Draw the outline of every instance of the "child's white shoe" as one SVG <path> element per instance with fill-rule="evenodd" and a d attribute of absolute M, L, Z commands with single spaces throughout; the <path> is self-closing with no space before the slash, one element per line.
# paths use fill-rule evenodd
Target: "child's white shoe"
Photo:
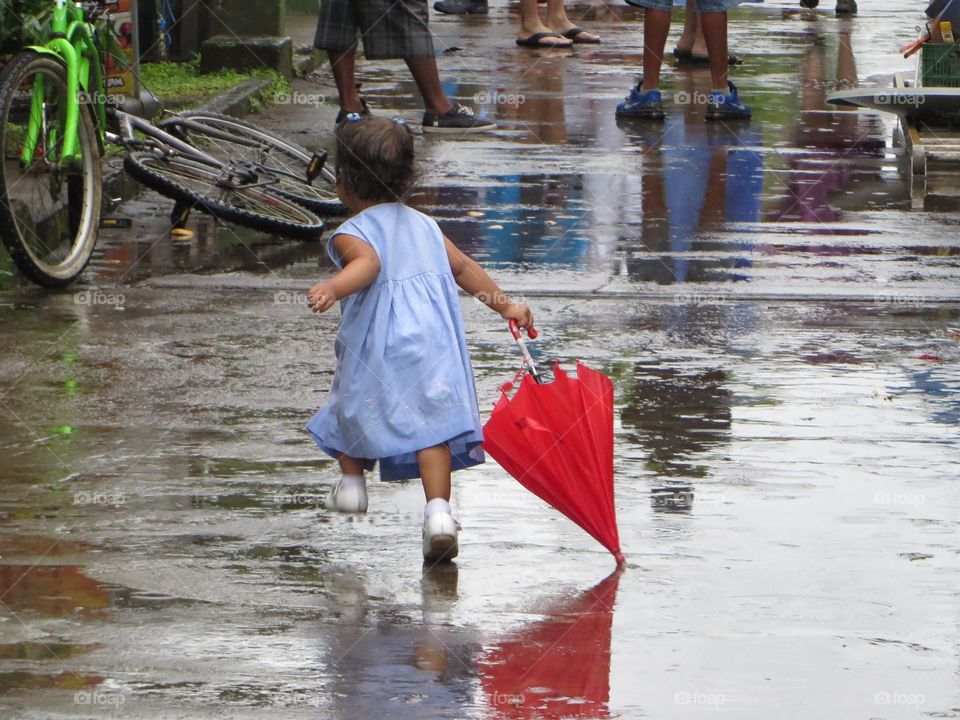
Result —
<path fill-rule="evenodd" d="M 459 525 L 449 512 L 439 511 L 428 514 L 423 525 L 423 555 L 426 562 L 433 562 L 451 560 L 458 555 L 458 539 Z"/>
<path fill-rule="evenodd" d="M 349 513 L 366 513 L 368 506 L 368 499 L 365 484 L 361 477 L 357 483 L 357 479 L 344 476 L 327 497 L 324 503 L 326 509 L 338 512 Z"/>

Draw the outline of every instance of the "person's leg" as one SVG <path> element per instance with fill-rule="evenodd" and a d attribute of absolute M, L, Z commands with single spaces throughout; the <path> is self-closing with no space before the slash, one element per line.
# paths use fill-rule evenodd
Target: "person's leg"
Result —
<path fill-rule="evenodd" d="M 658 89 L 661 68 L 666 40 L 669 32 L 671 20 L 671 13 L 667 10 L 644 9 L 644 51 L 643 58 L 644 76 L 642 86 L 643 91 Z"/>
<path fill-rule="evenodd" d="M 330 50 L 328 54 L 332 71 L 339 95 L 340 108 L 347 112 L 361 112 L 363 108 L 355 83 L 355 51 L 341 52 Z"/>
<path fill-rule="evenodd" d="M 696 19 L 696 30 L 694 36 L 694 41 L 691 50 L 693 56 L 702 58 L 708 56 L 708 50 L 704 34 L 702 15 L 699 11 L 695 13 Z"/>
<path fill-rule="evenodd" d="M 425 108 L 422 124 L 423 132 L 468 133 L 496 129 L 496 123 L 482 115 L 475 115 L 472 109 L 459 103 L 451 102 L 441 85 L 435 58 L 431 57 L 407 57 L 405 61 L 422 95 Z"/>
<path fill-rule="evenodd" d="M 427 563 L 453 559 L 458 553 L 458 538 L 459 528 L 453 517 L 449 501 L 451 490 L 451 452 L 447 445 L 441 444 L 416 452 L 425 496 L 427 501 L 424 512 L 423 537 L 423 555 Z"/>
<path fill-rule="evenodd" d="M 351 457 L 344 454 L 339 457 L 338 461 L 343 475 L 354 476 L 363 476 L 364 472 L 364 465 L 361 459 Z"/>
<path fill-rule="evenodd" d="M 421 474 L 425 497 L 428 502 L 439 498 L 449 502 L 451 491 L 451 455 L 449 447 L 445 443 L 418 451 L 417 458 Z"/>
<path fill-rule="evenodd" d="M 728 58 L 727 37 L 727 12 L 705 12 L 700 14 L 711 72 L 712 88 L 726 90 L 727 86 Z"/>
<path fill-rule="evenodd" d="M 678 50 L 687 52 L 691 51 L 697 39 L 699 26 L 698 19 L 698 13 L 696 9 L 696 0 L 686 0 L 684 26 L 680 37 L 677 43 Z"/>
<path fill-rule="evenodd" d="M 536 34 L 555 32 L 543 23 L 539 14 L 537 0 L 521 0 L 520 7 L 520 29 L 518 35 L 518 40 L 524 40 Z M 556 36 L 541 38 L 537 43 L 543 47 L 568 47 L 572 45 L 572 40 Z"/>
<path fill-rule="evenodd" d="M 359 17 L 350 0 L 321 0 L 314 42 L 314 47 L 327 51 L 338 92 L 342 114 L 362 111 L 363 105 L 357 93 L 355 82 L 355 55 L 357 48 L 357 39 L 360 32 Z"/>
<path fill-rule="evenodd" d="M 434 57 L 404 58 L 423 98 L 425 110 L 430 113 L 443 114 L 451 110 L 453 106 L 442 87 L 436 62 Z"/>
<path fill-rule="evenodd" d="M 666 39 L 670 28 L 672 4 L 671 0 L 644 0 L 644 35 L 643 74 L 639 82 L 616 108 L 616 117 L 623 119 L 663 120 L 665 116 L 662 106 L 662 96 L 659 90 L 659 81 Z"/>
<path fill-rule="evenodd" d="M 701 22 L 706 42 L 711 76 L 711 91 L 708 96 L 707 110 L 705 116 L 707 120 L 745 120 L 751 117 L 750 107 L 741 102 L 736 88 L 727 79 L 729 57 L 727 43 L 727 15 L 725 10 L 704 8 L 701 12 Z M 721 3 L 710 3 L 715 7 Z M 699 6 L 705 7 L 702 1 Z"/>

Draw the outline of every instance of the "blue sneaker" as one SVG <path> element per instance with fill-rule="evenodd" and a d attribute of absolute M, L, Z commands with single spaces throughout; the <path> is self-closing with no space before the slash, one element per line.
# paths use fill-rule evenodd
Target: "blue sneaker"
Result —
<path fill-rule="evenodd" d="M 630 92 L 623 102 L 617 105 L 616 116 L 622 118 L 633 118 L 655 120 L 663 120 L 665 116 L 662 107 L 662 96 L 659 90 L 642 91 L 642 77 L 635 87 L 631 88 Z"/>
<path fill-rule="evenodd" d="M 708 96 L 707 108 L 705 116 L 707 120 L 724 120 L 747 119 L 751 117 L 750 107 L 741 102 L 735 85 L 728 81 L 729 93 L 722 93 L 711 91 Z"/>

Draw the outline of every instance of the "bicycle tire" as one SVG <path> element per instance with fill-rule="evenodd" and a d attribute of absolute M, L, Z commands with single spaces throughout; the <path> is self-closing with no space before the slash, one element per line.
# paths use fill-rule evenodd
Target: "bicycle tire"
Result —
<path fill-rule="evenodd" d="M 80 168 L 45 162 L 47 158 L 59 155 L 55 144 L 47 145 L 49 139 L 64 134 L 45 132 L 34 160 L 29 167 L 21 167 L 20 156 L 25 124 L 29 118 L 28 97 L 32 97 L 32 83 L 28 90 L 24 83 L 39 74 L 53 80 L 44 83 L 45 87 L 55 86 L 49 96 L 45 92 L 44 127 L 47 131 L 63 120 L 62 110 L 66 99 L 66 65 L 57 58 L 27 51 L 14 56 L 0 74 L 0 225 L 0 234 L 14 262 L 23 274 L 37 284 L 48 287 L 65 287 L 76 279 L 88 264 L 95 248 L 101 211 L 102 175 L 96 125 L 87 105 L 81 104 L 77 131 L 81 156 Z"/>
<path fill-rule="evenodd" d="M 134 152 L 124 159 L 125 170 L 136 180 L 163 195 L 219 218 L 264 232 L 300 239 L 318 239 L 324 228 L 324 222 L 309 209 L 271 191 L 256 186 L 232 186 L 221 181 L 222 171 L 186 157 L 160 157 L 148 152 Z"/>
<path fill-rule="evenodd" d="M 232 158 L 243 157 L 270 168 L 273 160 L 277 163 L 276 167 L 295 174 L 303 172 L 305 179 L 298 181 L 285 175 L 278 175 L 279 183 L 277 191 L 321 215 L 335 216 L 347 214 L 348 210 L 336 195 L 336 179 L 332 172 L 325 166 L 313 183 L 308 183 L 305 176 L 306 168 L 313 156 L 311 152 L 293 142 L 276 137 L 267 130 L 248 122 L 226 115 L 208 111 L 196 110 L 184 112 L 160 123 L 160 127 L 224 162 Z M 259 143 L 255 148 L 240 142 L 232 143 L 228 140 L 210 135 L 203 137 L 200 129 L 183 126 L 182 118 L 218 131 Z M 244 156 L 252 151 L 256 151 L 254 157 Z"/>

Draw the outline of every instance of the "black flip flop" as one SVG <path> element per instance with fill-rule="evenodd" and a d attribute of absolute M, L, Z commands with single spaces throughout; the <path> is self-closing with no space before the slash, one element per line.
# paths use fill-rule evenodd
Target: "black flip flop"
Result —
<path fill-rule="evenodd" d="M 579 27 L 573 27 L 563 32 L 562 36 L 573 41 L 574 43 L 587 44 L 598 44 L 601 42 L 600 38 L 596 38 L 586 39 L 588 38 L 578 39 L 581 34 L 587 32 L 587 31 Z"/>
<path fill-rule="evenodd" d="M 527 38 L 520 39 L 516 39 L 516 44 L 521 47 L 540 48 L 567 48 L 571 45 L 553 43 L 545 44 L 539 42 L 542 38 L 549 37 L 563 38 L 563 34 L 556 32 L 541 32 L 534 34 Z"/>
<path fill-rule="evenodd" d="M 673 54 L 677 59 L 679 65 L 696 66 L 709 66 L 709 59 L 707 56 L 695 55 L 689 50 L 683 50 L 679 48 L 674 48 Z M 731 52 L 728 55 L 728 65 L 733 66 L 743 64 L 743 59 Z"/>

